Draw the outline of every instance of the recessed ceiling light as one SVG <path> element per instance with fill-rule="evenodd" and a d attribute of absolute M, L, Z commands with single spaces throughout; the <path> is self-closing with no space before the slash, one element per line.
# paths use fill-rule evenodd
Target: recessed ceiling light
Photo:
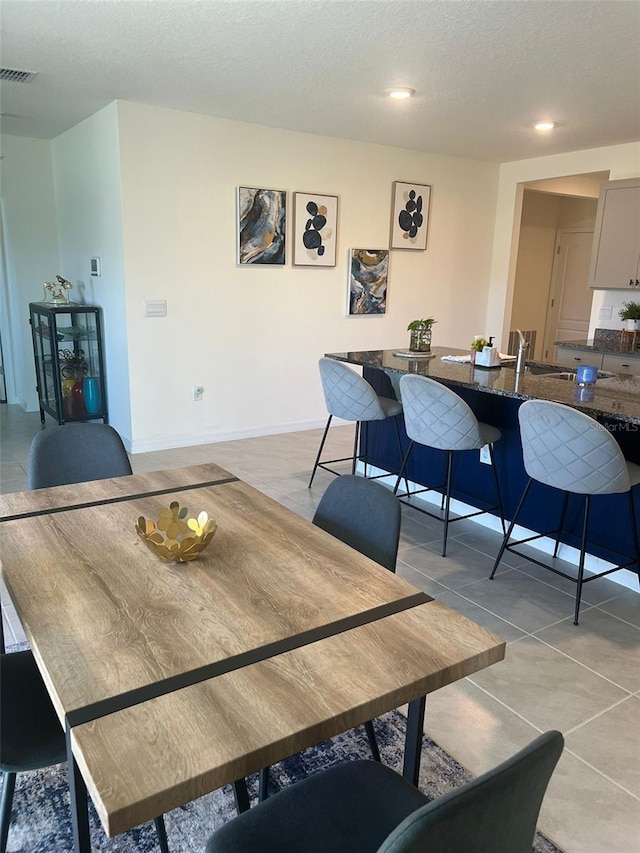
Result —
<path fill-rule="evenodd" d="M 545 132 L 553 130 L 556 125 L 555 122 L 549 121 L 541 121 L 534 124 L 534 129 L 540 132 Z"/>
<path fill-rule="evenodd" d="M 402 100 L 407 99 L 411 97 L 415 94 L 415 89 L 407 87 L 394 87 L 386 90 L 386 94 L 391 98 L 397 100 Z"/>

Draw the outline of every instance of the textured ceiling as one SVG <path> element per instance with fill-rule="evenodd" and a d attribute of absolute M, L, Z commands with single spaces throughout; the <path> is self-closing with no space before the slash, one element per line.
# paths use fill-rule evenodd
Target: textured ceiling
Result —
<path fill-rule="evenodd" d="M 198 0 L 0 0 L 0 59 L 3 67 L 39 72 L 31 83 L 3 82 L 0 88 L 1 129 L 4 133 L 45 138 L 55 137 L 117 98 L 289 129 L 498 162 L 640 140 L 640 3 L 635 0 L 420 0 Z M 418 94 L 409 102 L 391 102 L 383 93 L 393 85 L 411 86 Z M 530 128 L 541 117 L 559 122 L 554 133 L 541 136 Z"/>

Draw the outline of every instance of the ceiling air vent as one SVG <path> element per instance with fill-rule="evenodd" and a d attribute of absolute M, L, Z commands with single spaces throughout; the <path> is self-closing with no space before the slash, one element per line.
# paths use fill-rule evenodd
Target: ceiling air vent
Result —
<path fill-rule="evenodd" d="M 4 68 L 0 68 L 0 80 L 5 81 L 11 81 L 21 83 L 26 83 L 31 81 L 37 74 L 37 72 L 26 71 Z"/>

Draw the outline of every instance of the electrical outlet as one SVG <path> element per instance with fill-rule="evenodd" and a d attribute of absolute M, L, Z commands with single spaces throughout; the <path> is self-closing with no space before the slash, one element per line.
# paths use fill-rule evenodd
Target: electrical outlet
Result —
<path fill-rule="evenodd" d="M 489 445 L 485 444 L 480 450 L 480 462 L 484 464 L 491 465 L 491 458 L 489 450 Z"/>
<path fill-rule="evenodd" d="M 192 395 L 193 401 L 202 401 L 204 393 L 204 386 L 193 386 L 192 391 Z"/>

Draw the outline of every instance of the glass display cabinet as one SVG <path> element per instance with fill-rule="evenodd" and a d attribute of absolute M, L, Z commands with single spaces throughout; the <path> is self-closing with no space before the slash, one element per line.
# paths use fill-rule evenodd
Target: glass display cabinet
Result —
<path fill-rule="evenodd" d="M 41 423 L 45 424 L 45 412 L 61 424 L 71 421 L 108 420 L 104 376 L 102 334 L 100 309 L 94 306 L 37 302 L 29 305 Z"/>

